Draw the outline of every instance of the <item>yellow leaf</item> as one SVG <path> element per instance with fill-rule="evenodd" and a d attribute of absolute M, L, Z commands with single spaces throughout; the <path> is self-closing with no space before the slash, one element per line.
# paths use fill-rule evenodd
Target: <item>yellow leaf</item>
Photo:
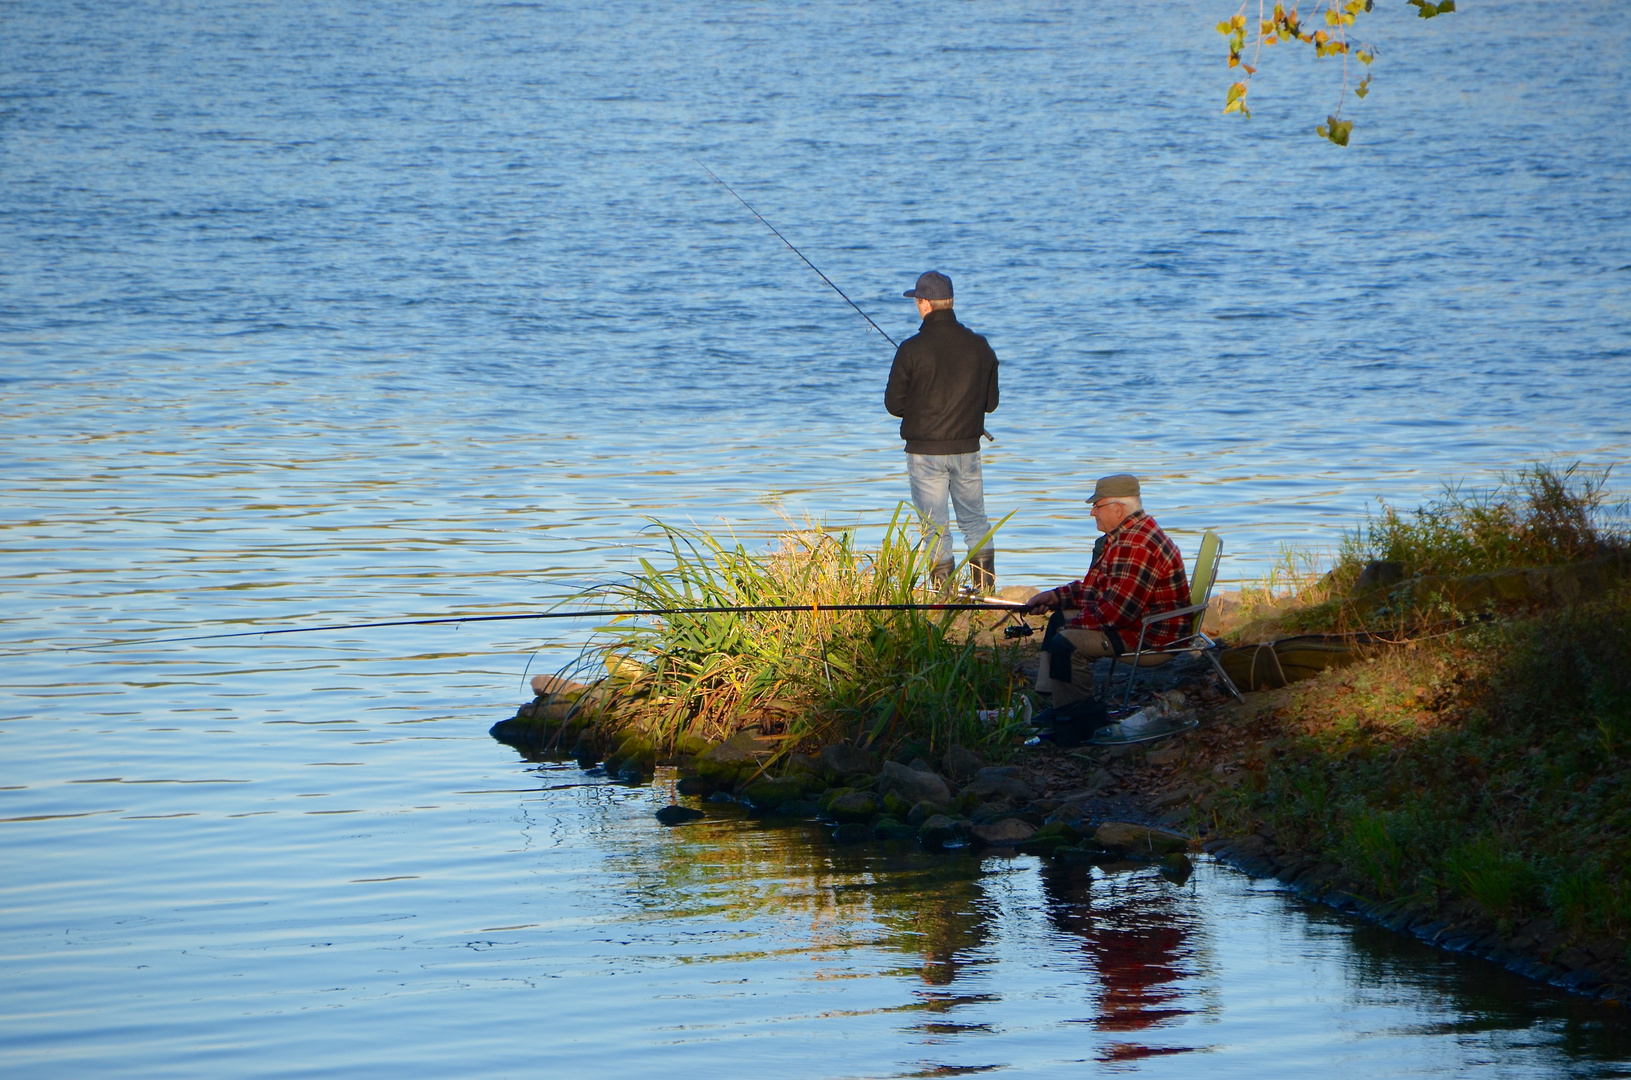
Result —
<path fill-rule="evenodd" d="M 1368 66 L 1374 60 L 1374 53 L 1362 51 L 1356 54 L 1356 58 L 1364 64 Z"/>
<path fill-rule="evenodd" d="M 1326 31 L 1322 30 L 1316 32 L 1311 39 L 1316 43 L 1323 46 L 1329 39 L 1329 35 Z"/>
<path fill-rule="evenodd" d="M 1231 21 L 1232 26 L 1237 29 L 1244 30 L 1246 26 L 1246 17 L 1242 14 L 1236 14 Z"/>
<path fill-rule="evenodd" d="M 1228 60 L 1228 67 L 1232 69 L 1240 63 L 1238 55 L 1231 53 Z"/>
<path fill-rule="evenodd" d="M 1325 14 L 1325 20 L 1328 25 L 1336 25 L 1339 21 L 1339 16 L 1337 12 L 1333 10 L 1327 10 Z"/>
<path fill-rule="evenodd" d="M 1355 24 L 1355 16 L 1348 14 L 1342 15 L 1342 24 L 1350 26 Z"/>
<path fill-rule="evenodd" d="M 1216 25 L 1216 29 L 1220 34 L 1227 35 L 1231 32 L 1232 28 L 1230 23 L 1226 21 L 1221 21 Z"/>
<path fill-rule="evenodd" d="M 1227 114 L 1238 111 L 1242 108 L 1242 103 L 1239 99 L 1228 102 L 1223 111 Z"/>
<path fill-rule="evenodd" d="M 1276 21 L 1282 21 L 1285 17 L 1285 11 L 1283 5 L 1284 4 L 1276 3 L 1273 10 L 1273 16 Z"/>
<path fill-rule="evenodd" d="M 1243 97 L 1247 91 L 1247 86 L 1243 83 L 1237 82 L 1232 84 L 1227 94 L 1226 101 L 1232 103 Z"/>
<path fill-rule="evenodd" d="M 1256 69 L 1252 65 L 1242 64 L 1244 71 L 1249 75 L 1255 74 Z"/>
<path fill-rule="evenodd" d="M 1278 37 L 1271 35 L 1264 39 L 1264 44 L 1269 45 L 1273 45 L 1278 43 Z"/>
<path fill-rule="evenodd" d="M 1265 20 L 1260 22 L 1260 34 L 1265 35 L 1271 33 L 1274 29 L 1274 22 Z"/>

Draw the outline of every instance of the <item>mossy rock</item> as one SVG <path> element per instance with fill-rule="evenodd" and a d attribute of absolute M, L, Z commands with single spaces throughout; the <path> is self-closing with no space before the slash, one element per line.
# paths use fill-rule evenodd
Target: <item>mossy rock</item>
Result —
<path fill-rule="evenodd" d="M 852 822 L 867 822 L 877 815 L 879 810 L 878 800 L 872 793 L 851 791 L 827 802 L 826 811 L 830 816 L 841 823 Z"/>
<path fill-rule="evenodd" d="M 675 744 L 675 754 L 687 757 L 699 757 L 707 752 L 713 744 L 701 737 L 693 734 L 686 734 L 678 737 Z"/>
<path fill-rule="evenodd" d="M 1070 824 L 1064 821 L 1052 821 L 1042 824 L 1031 839 L 1035 841 L 1046 841 L 1057 837 L 1070 844 L 1078 844 L 1082 839 L 1082 834 Z"/>
<path fill-rule="evenodd" d="M 972 832 L 972 824 L 966 820 L 956 819 L 944 814 L 937 814 L 926 820 L 918 830 L 918 839 L 926 848 L 937 849 L 967 845 Z"/>
<path fill-rule="evenodd" d="M 848 787 L 834 787 L 824 790 L 817 801 L 822 811 L 826 812 L 832 801 L 844 795 L 851 794 L 855 789 Z"/>
<path fill-rule="evenodd" d="M 913 806 L 895 792 L 886 793 L 881 803 L 882 811 L 887 814 L 898 819 L 904 819 L 909 815 Z"/>
<path fill-rule="evenodd" d="M 608 761 L 617 759 L 620 769 L 623 764 L 636 763 L 644 772 L 649 773 L 654 769 L 657 755 L 655 745 L 649 737 L 640 732 L 625 732 L 616 738 L 612 752 L 608 756 Z"/>
<path fill-rule="evenodd" d="M 938 814 L 944 814 L 947 808 L 939 806 L 931 802 L 925 801 L 913 804 L 906 817 L 907 822 L 914 826 L 920 826 L 930 818 Z"/>
<path fill-rule="evenodd" d="M 752 779 L 760 772 L 761 762 L 768 755 L 753 732 L 740 732 L 724 742 L 713 746 L 696 758 L 697 774 L 718 789 L 731 791 L 744 781 Z"/>
<path fill-rule="evenodd" d="M 795 801 L 799 800 L 803 793 L 797 780 L 789 777 L 760 777 L 743 788 L 739 793 L 740 800 L 754 808 L 762 810 L 770 810 Z"/>
<path fill-rule="evenodd" d="M 1065 837 L 1056 835 L 1045 837 L 1035 835 L 1016 843 L 1013 848 L 1020 853 L 1044 856 L 1052 856 L 1058 849 L 1075 846 L 1071 840 Z"/>

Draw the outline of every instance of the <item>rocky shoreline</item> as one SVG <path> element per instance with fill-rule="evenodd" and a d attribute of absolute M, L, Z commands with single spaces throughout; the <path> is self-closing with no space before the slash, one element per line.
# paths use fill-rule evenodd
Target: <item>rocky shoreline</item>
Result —
<path fill-rule="evenodd" d="M 1264 766 L 1252 755 L 1257 720 L 1284 704 L 1286 691 L 1252 694 L 1244 705 L 1222 697 L 1205 682 L 1198 664 L 1191 672 L 1173 671 L 1165 681 L 1185 686 L 1202 722 L 1198 730 L 1146 745 L 1065 750 L 1049 744 L 1019 748 L 1004 762 L 990 762 L 958 745 L 937 756 L 908 743 L 888 760 L 850 744 L 827 745 L 814 754 L 785 754 L 774 776 L 765 770 L 779 741 L 747 730 L 717 745 L 692 739 L 665 758 L 638 733 L 625 733 L 606 746 L 594 725 L 574 726 L 557 684 L 492 729 L 493 736 L 533 758 L 575 758 L 588 772 L 636 784 L 648 782 L 660 763 L 679 768 L 678 793 L 689 801 L 739 804 L 756 817 L 827 825 L 834 843 L 914 842 L 929 850 L 1007 850 L 1110 873 L 1155 865 L 1166 878 L 1180 884 L 1191 872 L 1190 855 L 1201 851 L 1256 878 L 1275 878 L 1300 896 L 1454 952 L 1475 956 L 1555 987 L 1613 1004 L 1631 1002 L 1631 972 L 1622 940 L 1575 944 L 1546 918 L 1504 931 L 1470 902 L 1381 901 L 1333 864 L 1281 845 L 1270 831 L 1225 837 L 1214 832 L 1213 804 Z M 705 817 L 707 811 L 678 803 L 658 813 L 664 824 L 679 825 Z"/>

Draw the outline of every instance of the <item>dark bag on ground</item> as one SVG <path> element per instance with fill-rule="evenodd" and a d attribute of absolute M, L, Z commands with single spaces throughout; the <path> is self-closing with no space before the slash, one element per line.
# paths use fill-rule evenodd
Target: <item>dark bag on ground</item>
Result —
<path fill-rule="evenodd" d="M 1088 742 L 1094 732 L 1110 722 L 1105 703 L 1096 698 L 1085 698 L 1067 705 L 1052 707 L 1038 714 L 1032 722 L 1040 726 L 1051 724 L 1052 734 L 1043 736 L 1062 748 L 1072 748 Z"/>

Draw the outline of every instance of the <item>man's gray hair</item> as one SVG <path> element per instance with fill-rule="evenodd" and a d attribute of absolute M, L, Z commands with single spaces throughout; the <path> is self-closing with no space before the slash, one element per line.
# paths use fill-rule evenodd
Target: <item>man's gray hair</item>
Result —
<path fill-rule="evenodd" d="M 1115 503 L 1124 506 L 1129 513 L 1143 511 L 1143 506 L 1141 496 L 1113 496 L 1098 500 L 1102 503 Z"/>

